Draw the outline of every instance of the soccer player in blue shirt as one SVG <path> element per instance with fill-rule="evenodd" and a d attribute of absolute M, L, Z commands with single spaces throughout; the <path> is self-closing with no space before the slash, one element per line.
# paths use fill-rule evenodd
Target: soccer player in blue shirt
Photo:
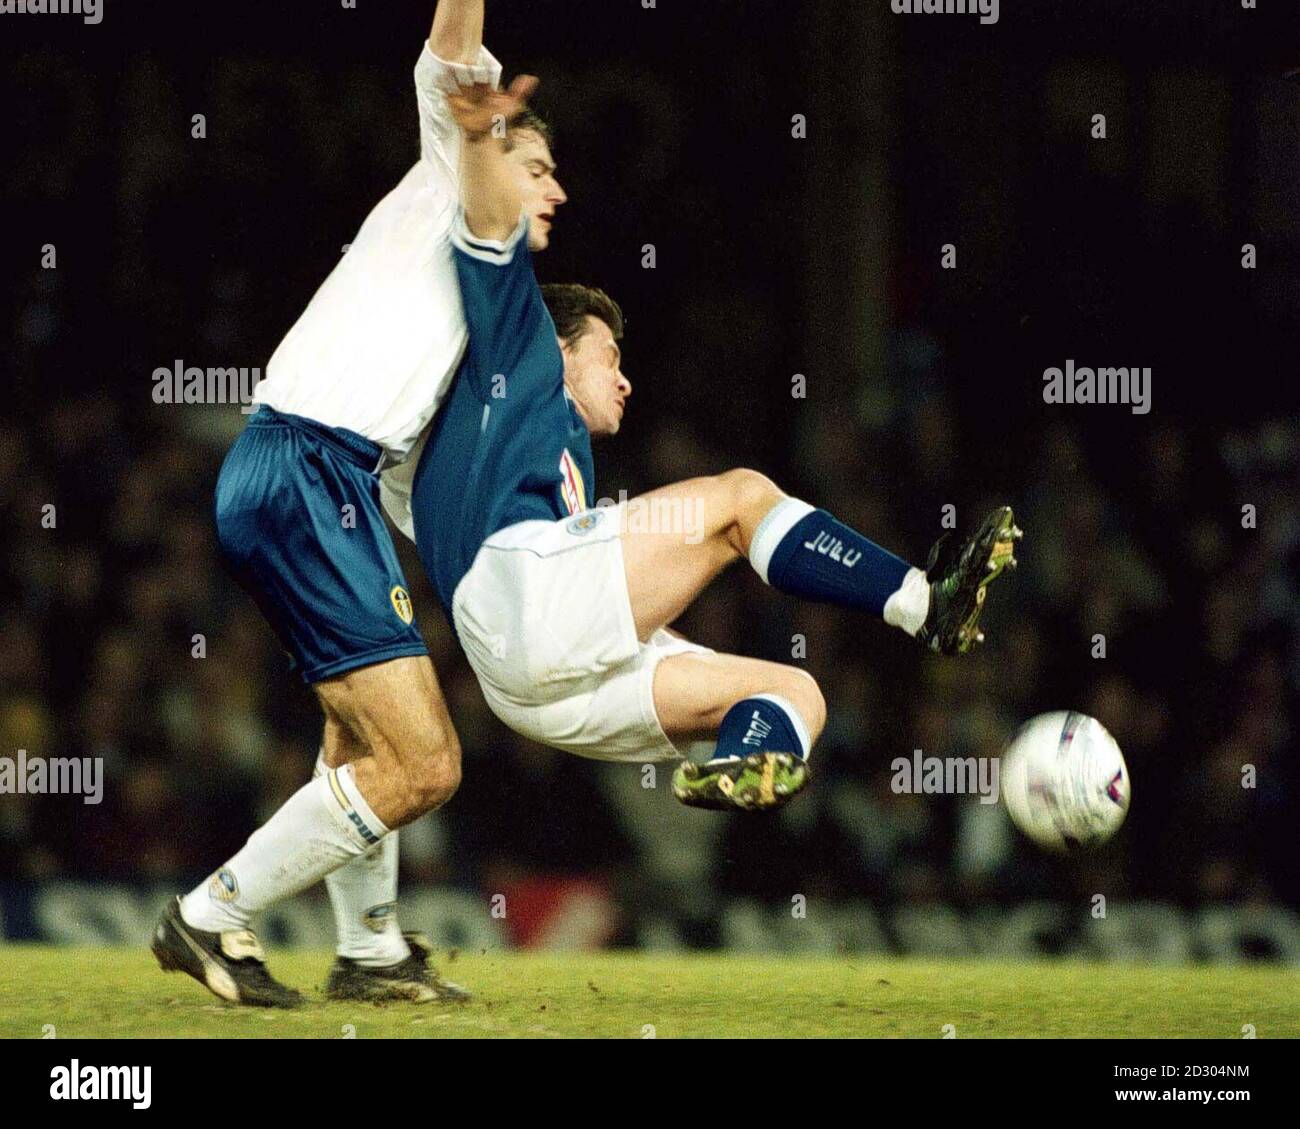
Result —
<path fill-rule="evenodd" d="M 668 628 L 727 565 L 746 557 L 765 582 L 794 595 L 866 612 L 906 631 L 937 653 L 964 653 L 983 639 L 978 624 L 988 584 L 1010 565 L 1018 532 L 1009 507 L 995 509 L 965 544 L 938 543 L 926 571 L 912 566 L 826 513 L 785 494 L 763 474 L 743 469 L 682 482 L 610 508 L 592 508 L 595 476 L 590 438 L 617 432 L 633 387 L 621 368 L 622 314 L 608 295 L 582 286 L 538 287 L 527 242 L 528 223 L 502 127 L 521 110 L 537 81 L 524 76 L 504 92 L 479 84 L 448 97 L 464 136 L 461 183 L 463 205 L 451 233 L 470 340 L 453 389 L 434 423 L 414 476 L 414 534 L 421 559 L 494 713 L 514 730 L 541 743 L 590 757 L 623 761 L 678 760 L 673 793 L 690 806 L 758 810 L 779 807 L 806 784 L 808 755 L 825 722 L 825 703 L 812 677 L 793 666 L 704 650 Z M 701 739 L 714 743 L 713 754 L 701 764 L 685 758 L 687 747 Z"/>

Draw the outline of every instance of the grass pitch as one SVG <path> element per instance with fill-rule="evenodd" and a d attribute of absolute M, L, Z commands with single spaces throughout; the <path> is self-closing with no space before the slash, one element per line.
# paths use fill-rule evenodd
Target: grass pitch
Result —
<path fill-rule="evenodd" d="M 271 953 L 273 972 L 283 980 L 312 994 L 308 1007 L 291 1012 L 244 1009 L 221 1004 L 187 976 L 161 973 L 145 949 L 70 949 L 0 946 L 0 1037 L 40 1038 L 50 1024 L 58 1038 L 208 1037 L 257 1038 L 530 1037 L 882 1037 L 941 1038 L 950 1024 L 958 1037 L 1195 1037 L 1242 1038 L 1243 1025 L 1253 1025 L 1259 1038 L 1300 1037 L 1300 971 L 1275 968 L 1177 968 L 1056 962 L 1017 964 L 918 961 L 887 958 L 604 954 L 563 955 L 492 952 L 439 961 L 444 973 L 478 993 L 468 1006 L 326 1004 L 319 991 L 332 958 L 328 953 Z"/>

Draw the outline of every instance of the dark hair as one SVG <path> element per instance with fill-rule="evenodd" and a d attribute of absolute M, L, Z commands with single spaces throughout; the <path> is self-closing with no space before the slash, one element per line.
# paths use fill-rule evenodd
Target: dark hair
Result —
<path fill-rule="evenodd" d="M 602 321 L 609 327 L 615 340 L 621 340 L 624 332 L 624 316 L 618 304 L 602 290 L 578 284 L 548 284 L 541 287 L 542 296 L 556 326 L 558 336 L 571 346 L 581 338 L 586 330 L 585 317 L 590 316 Z"/>
<path fill-rule="evenodd" d="M 546 144 L 548 148 L 554 148 L 554 134 L 551 126 L 542 116 L 532 109 L 526 109 L 510 120 L 506 141 L 507 152 L 514 148 L 515 141 L 513 135 L 517 132 L 527 131 L 537 133 Z"/>

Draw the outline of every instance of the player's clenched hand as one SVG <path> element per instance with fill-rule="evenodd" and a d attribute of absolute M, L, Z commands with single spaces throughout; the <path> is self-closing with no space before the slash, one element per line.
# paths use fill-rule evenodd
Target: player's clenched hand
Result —
<path fill-rule="evenodd" d="M 509 122 L 527 108 L 527 102 L 540 84 L 536 76 L 522 75 L 513 80 L 508 89 L 503 91 L 485 83 L 464 87 L 457 93 L 447 95 L 447 103 L 454 118 L 468 140 L 477 141 L 492 134 L 504 139 Z"/>

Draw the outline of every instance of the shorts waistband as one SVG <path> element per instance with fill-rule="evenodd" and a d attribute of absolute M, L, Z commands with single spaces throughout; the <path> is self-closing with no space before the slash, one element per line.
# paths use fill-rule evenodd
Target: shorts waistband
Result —
<path fill-rule="evenodd" d="M 247 427 L 290 426 L 309 433 L 331 447 L 354 464 L 373 474 L 378 474 L 387 464 L 387 454 L 380 445 L 349 429 L 332 427 L 306 417 L 278 411 L 262 403 L 251 416 Z"/>

